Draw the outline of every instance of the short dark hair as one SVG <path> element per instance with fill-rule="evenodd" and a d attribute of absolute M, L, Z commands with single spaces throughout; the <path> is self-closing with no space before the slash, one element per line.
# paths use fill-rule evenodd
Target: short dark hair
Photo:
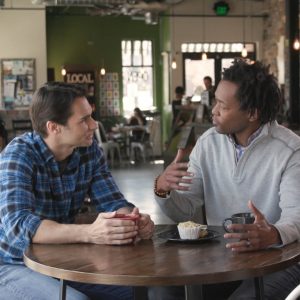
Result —
<path fill-rule="evenodd" d="M 178 94 L 183 95 L 184 93 L 185 92 L 183 87 L 181 86 L 177 86 L 175 89 L 175 93 Z"/>
<path fill-rule="evenodd" d="M 249 112 L 252 116 L 257 110 L 259 121 L 263 124 L 274 121 L 282 105 L 282 96 L 276 79 L 274 75 L 270 73 L 269 68 L 271 67 L 265 65 L 261 62 L 258 61 L 254 62 L 250 62 L 244 59 L 236 58 L 230 67 L 224 70 L 223 75 L 223 80 L 229 81 L 238 85 L 236 97 L 240 103 L 240 109 Z"/>
<path fill-rule="evenodd" d="M 212 82 L 212 78 L 210 76 L 206 76 L 202 79 L 205 80 L 209 80 L 211 84 Z"/>
<path fill-rule="evenodd" d="M 30 108 L 30 116 L 32 123 L 33 129 L 43 137 L 47 137 L 47 133 L 46 124 L 49 120 L 57 123 L 61 125 L 66 125 L 69 118 L 73 113 L 72 110 L 72 105 L 77 97 L 86 97 L 86 92 L 84 88 L 78 85 L 74 84 L 70 84 L 62 82 L 49 82 L 40 87 L 34 94 Z"/>

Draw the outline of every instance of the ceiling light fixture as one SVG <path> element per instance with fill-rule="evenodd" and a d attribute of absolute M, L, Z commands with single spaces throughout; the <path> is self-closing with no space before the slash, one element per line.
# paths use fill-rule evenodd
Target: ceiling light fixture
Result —
<path fill-rule="evenodd" d="M 242 19 L 243 23 L 243 48 L 241 52 L 241 56 L 244 58 L 246 58 L 248 54 L 248 53 L 245 42 L 245 0 L 243 2 L 243 21 Z"/>
<path fill-rule="evenodd" d="M 100 75 L 103 76 L 107 73 L 106 72 L 104 65 L 104 61 L 102 59 L 102 67 L 100 69 Z"/>
<path fill-rule="evenodd" d="M 298 51 L 300 49 L 300 45 L 299 36 L 298 34 L 293 43 L 293 49 Z"/>
<path fill-rule="evenodd" d="M 172 14 L 171 19 L 172 17 L 171 36 L 172 44 L 171 51 L 172 57 L 171 68 L 174 69 L 172 70 L 177 69 L 177 64 L 175 56 L 176 56 L 175 45 L 175 33 L 174 16 L 174 8 L 172 5 Z"/>
<path fill-rule="evenodd" d="M 100 70 L 100 75 L 103 76 L 106 74 L 106 71 L 104 67 L 103 66 Z"/>
<path fill-rule="evenodd" d="M 63 76 L 65 76 L 67 72 L 66 68 L 63 66 L 62 65 L 61 74 Z"/>
<path fill-rule="evenodd" d="M 205 40 L 205 2 L 207 1 L 203 0 L 202 0 L 203 8 L 203 17 L 202 32 L 203 46 L 204 48 L 204 46 Z M 203 52 L 201 56 L 202 61 L 203 60 L 207 60 L 207 55 L 205 51 L 205 50 L 203 47 Z"/>

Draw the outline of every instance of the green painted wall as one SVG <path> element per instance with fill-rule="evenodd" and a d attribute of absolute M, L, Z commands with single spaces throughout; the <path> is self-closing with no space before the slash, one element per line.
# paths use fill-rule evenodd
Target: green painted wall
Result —
<path fill-rule="evenodd" d="M 154 98 L 155 104 L 161 111 L 162 103 L 162 96 L 161 64 L 160 57 L 161 55 L 159 25 L 148 25 L 143 21 L 132 20 L 126 16 L 105 16 L 105 17 L 74 14 L 72 15 L 47 13 L 47 58 L 48 68 L 55 68 L 55 80 L 63 80 L 60 73 L 62 65 L 89 65 L 99 69 L 104 61 L 107 72 L 117 72 L 121 78 L 121 40 L 126 39 L 149 39 L 153 41 L 154 58 Z M 120 87 L 120 94 L 122 91 L 122 87 Z"/>

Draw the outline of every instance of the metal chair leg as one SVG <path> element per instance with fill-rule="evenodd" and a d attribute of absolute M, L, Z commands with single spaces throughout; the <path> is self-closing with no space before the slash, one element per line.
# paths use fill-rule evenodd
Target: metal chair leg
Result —
<path fill-rule="evenodd" d="M 264 298 L 264 291 L 263 278 L 261 277 L 255 277 L 254 279 L 255 287 L 255 291 L 256 299 L 259 300 L 263 300 Z"/>
<path fill-rule="evenodd" d="M 66 300 L 66 283 L 62 278 L 60 281 L 60 300 Z"/>

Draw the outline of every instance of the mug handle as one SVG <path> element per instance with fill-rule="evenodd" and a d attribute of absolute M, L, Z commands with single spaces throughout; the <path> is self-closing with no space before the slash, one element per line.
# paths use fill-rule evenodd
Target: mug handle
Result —
<path fill-rule="evenodd" d="M 225 219 L 224 219 L 223 223 L 223 227 L 226 232 L 231 233 L 234 231 L 230 231 L 227 227 L 227 226 L 232 224 L 233 222 L 232 223 L 232 218 L 227 218 Z"/>

